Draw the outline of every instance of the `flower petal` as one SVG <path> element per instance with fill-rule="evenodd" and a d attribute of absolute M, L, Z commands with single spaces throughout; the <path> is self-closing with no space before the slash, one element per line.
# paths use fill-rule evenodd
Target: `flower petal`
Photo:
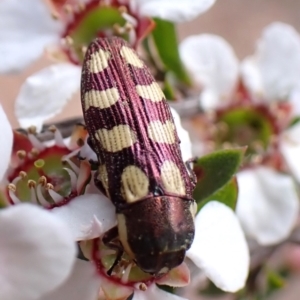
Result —
<path fill-rule="evenodd" d="M 100 284 L 101 280 L 97 274 L 94 266 L 89 262 L 81 260 L 77 260 L 74 266 L 71 274 L 65 282 L 57 289 L 43 297 L 39 300 L 52 300 L 56 299 L 71 300 L 96 300 L 99 293 Z"/>
<path fill-rule="evenodd" d="M 259 70 L 257 66 L 256 60 L 252 57 L 246 57 L 242 62 L 240 67 L 241 71 L 241 76 L 244 84 L 252 95 L 253 96 L 251 100 L 254 101 L 252 102 L 257 101 L 256 97 L 260 100 L 264 95 L 264 91 L 262 79 L 261 77 L 262 75 Z"/>
<path fill-rule="evenodd" d="M 110 300 L 126 300 L 133 292 L 133 288 L 129 286 L 119 284 L 112 280 L 110 280 L 106 277 L 102 276 L 102 283 L 101 287 L 104 295 L 105 295 L 105 299 Z"/>
<path fill-rule="evenodd" d="M 187 0 L 183 2 L 179 0 L 172 1 L 166 0 L 136 0 L 139 12 L 141 15 L 156 17 L 174 22 L 184 22 L 189 21 L 195 18 L 199 15 L 203 13 L 207 10 L 214 4 L 216 0 L 199 0 L 195 1 L 191 0 Z"/>
<path fill-rule="evenodd" d="M 45 46 L 55 42 L 58 42 L 60 38 L 59 34 L 62 30 L 62 23 L 52 18 L 50 12 L 44 2 L 39 0 L 23 0 L 21 4 L 19 0 L 2 0 L 0 3 L 0 10 L 1 14 L 0 21 L 0 73 L 4 73 L 20 71 L 31 63 L 43 53 Z"/>
<path fill-rule="evenodd" d="M 162 285 L 167 285 L 173 287 L 183 287 L 189 284 L 190 280 L 190 271 L 186 263 L 184 261 L 182 264 L 171 270 L 164 276 L 156 281 L 157 284 Z"/>
<path fill-rule="evenodd" d="M 0 213 L 0 252 L 1 260 L 0 283 L 1 287 L 0 292 L 0 299 L 29 300 L 33 300 L 37 299 L 45 293 L 51 291 L 59 285 L 70 275 L 75 258 L 76 248 L 69 231 L 63 223 L 47 211 L 26 203 L 4 209 Z"/>
<path fill-rule="evenodd" d="M 52 209 L 52 212 L 66 223 L 67 223 L 73 235 L 73 239 L 77 241 L 95 238 L 100 236 L 115 225 L 116 223 L 115 207 L 109 199 L 103 195 L 97 194 L 87 194 L 76 197 L 66 205 Z"/>
<path fill-rule="evenodd" d="M 153 284 L 145 291 L 140 291 L 138 290 L 134 292 L 134 296 L 132 300 L 152 300 L 157 299 L 170 300 L 186 300 L 188 299 L 184 298 L 178 296 L 164 291 L 160 289 L 154 284 Z"/>
<path fill-rule="evenodd" d="M 77 66 L 65 63 L 53 65 L 42 70 L 27 78 L 24 84 L 22 85 L 21 90 L 16 100 L 15 109 L 16 115 L 22 128 L 26 128 L 33 125 L 40 129 L 44 121 L 52 117 L 61 111 L 63 107 L 71 97 L 73 93 L 79 89 L 80 83 L 81 69 Z"/>
<path fill-rule="evenodd" d="M 11 157 L 12 148 L 13 144 L 13 132 L 9 122 L 5 113 L 0 103 L 0 122 L 1 126 L 0 143 L 1 147 L 0 148 L 0 181 L 1 181 L 8 167 Z"/>
<path fill-rule="evenodd" d="M 239 72 L 238 60 L 232 47 L 222 38 L 215 35 L 203 34 L 201 35 L 190 36 L 181 43 L 179 48 L 182 60 L 187 68 L 191 73 L 196 82 L 203 87 L 203 92 L 201 96 L 201 99 L 204 109 L 212 109 L 225 104 L 231 100 L 230 97 L 237 84 Z"/>
<path fill-rule="evenodd" d="M 261 76 L 263 90 L 263 94 L 267 101 L 282 100 L 286 100 L 295 87 L 299 86 L 300 82 L 300 36 L 293 27 L 287 24 L 277 22 L 271 24 L 264 29 L 262 36 L 258 43 L 256 52 L 253 58 L 252 58 Z M 247 85 L 247 72 L 243 72 L 246 77 L 245 81 Z M 251 90 L 254 93 L 259 93 L 260 91 Z M 253 86 L 249 85 L 248 88 L 253 89 Z"/>
<path fill-rule="evenodd" d="M 216 201 L 212 201 L 205 205 L 200 211 L 195 219 L 196 233 L 194 241 L 190 249 L 188 250 L 187 255 L 196 265 L 204 271 L 208 278 L 212 280 L 216 286 L 226 291 L 234 292 L 240 289 L 244 286 L 248 274 L 249 264 L 249 253 L 246 241 L 244 235 L 237 218 L 232 210 L 225 205 Z"/>
<path fill-rule="evenodd" d="M 283 156 L 290 170 L 295 177 L 298 182 L 300 182 L 300 155 L 299 157 L 300 149 L 300 123 L 297 123 L 297 124 L 293 126 L 284 132 L 281 138 L 280 143 L 280 149 Z"/>
<path fill-rule="evenodd" d="M 246 233 L 257 240 L 260 244 L 265 245 L 275 244 L 281 241 L 287 237 L 295 224 L 298 214 L 299 204 L 296 190 L 292 178 L 267 167 L 260 167 L 243 171 L 237 174 L 239 190 L 237 209 L 237 214 Z"/>
<path fill-rule="evenodd" d="M 180 118 L 178 114 L 175 109 L 171 108 L 171 112 L 174 119 L 174 121 L 179 138 L 181 142 L 180 145 L 182 157 L 184 161 L 186 161 L 192 157 L 192 144 L 189 135 L 189 133 L 182 127 Z"/>

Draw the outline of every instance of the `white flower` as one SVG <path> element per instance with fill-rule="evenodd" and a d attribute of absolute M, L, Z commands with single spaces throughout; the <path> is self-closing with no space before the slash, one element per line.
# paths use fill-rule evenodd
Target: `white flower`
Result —
<path fill-rule="evenodd" d="M 27 78 L 16 101 L 16 114 L 22 127 L 26 127 L 33 124 L 40 128 L 43 120 L 47 119 L 60 112 L 64 106 L 79 87 L 79 81 L 81 69 L 78 54 L 74 49 L 69 49 L 65 44 L 70 37 L 67 32 L 81 23 L 76 18 L 85 18 L 90 12 L 84 9 L 95 4 L 95 0 L 75 1 L 69 6 L 69 14 L 64 11 L 60 13 L 58 19 L 54 18 L 44 1 L 38 0 L 25 0 L 21 2 L 17 0 L 1 0 L 0 5 L 0 58 L 0 73 L 7 73 L 20 71 L 37 59 L 45 50 L 54 57 L 67 62 L 48 67 Z M 172 2 L 168 0 L 159 1 L 159 5 L 154 1 L 134 0 L 136 1 L 120 1 L 120 6 L 126 5 L 135 13 L 136 19 L 128 13 L 123 13 L 123 18 L 135 27 L 139 26 L 139 18 L 146 16 L 155 16 L 178 22 L 189 20 L 208 9 L 216 0 L 189 1 L 183 5 L 180 1 Z M 134 40 L 139 37 L 132 32 Z M 137 31 L 137 35 L 142 33 L 142 29 Z M 145 22 L 143 22 L 143 30 L 145 30 Z M 95 6 L 94 10 L 99 9 L 99 6 Z M 79 5 L 81 12 L 77 13 Z"/>
<path fill-rule="evenodd" d="M 190 0 L 183 2 L 179 0 L 172 1 L 168 0 L 160 1 L 162 0 L 134 0 L 132 5 L 137 6 L 137 11 L 143 15 L 149 16 L 156 17 L 174 22 L 183 22 L 190 21 L 196 17 L 210 8 L 214 4 L 216 0 L 200 0 L 196 1 Z"/>
<path fill-rule="evenodd" d="M 188 250 L 187 255 L 198 267 L 202 269 L 205 275 L 217 286 L 224 291 L 235 292 L 244 287 L 248 274 L 250 257 L 247 244 L 238 220 L 233 211 L 225 205 L 216 201 L 210 201 L 199 212 L 195 219 L 195 230 L 196 232 L 194 241 L 190 249 Z"/>
<path fill-rule="evenodd" d="M 226 291 L 235 292 L 244 287 L 248 273 L 249 265 L 249 253 L 246 241 L 244 235 L 237 218 L 232 210 L 220 202 L 211 201 L 202 208 L 195 220 L 196 234 L 192 247 L 188 250 L 187 255 L 204 273 L 210 279 L 220 288 Z M 187 300 L 181 297 L 162 291 L 154 284 L 149 285 L 145 292 L 135 288 L 120 285 L 98 274 L 93 265 L 87 262 L 78 261 L 75 266 L 74 270 L 68 281 L 48 297 L 42 300 L 60 299 L 60 295 L 74 300 L 86 299 L 93 299 L 92 296 L 96 295 L 101 285 L 105 294 L 110 299 L 117 299 L 127 297 L 134 292 L 133 300 L 171 299 L 169 300 Z M 82 287 L 83 283 L 85 288 Z"/>
<path fill-rule="evenodd" d="M 19 204 L 21 205 L 12 206 L 5 208 L 0 211 L 0 257 L 2 264 L 0 275 L 1 288 L 0 291 L 0 298 L 4 300 L 29 300 L 42 299 L 45 294 L 55 289 L 65 281 L 71 272 L 75 258 L 76 251 L 76 247 L 71 235 L 66 225 L 51 213 L 36 206 L 29 204 Z M 2 131 L 0 136 L 1 154 L 2 159 L 0 166 L 0 181 L 7 170 L 12 148 L 12 131 L 1 105 L 0 106 L 0 120 Z"/>
<path fill-rule="evenodd" d="M 76 24 L 78 5 L 81 4 L 80 9 L 93 6 L 94 0 L 75 1 L 68 5 L 68 9 L 70 16 L 65 13 L 60 12 L 58 21 L 52 16 L 49 8 L 43 1 L 37 0 L 25 0 L 21 2 L 17 0 L 2 0 L 0 3 L 0 10 L 1 14 L 0 23 L 0 56 L 2 59 L 0 65 L 0 72 L 3 73 L 17 71 L 21 70 L 40 56 L 46 48 L 50 46 L 59 45 L 70 24 Z M 147 16 L 153 16 L 158 17 L 176 22 L 189 21 L 205 11 L 214 4 L 215 0 L 204 0 L 194 1 L 190 0 L 186 2 L 165 0 L 157 2 L 157 0 L 147 1 L 142 0 L 128 1 L 117 1 L 117 4 L 129 7 L 139 17 L 140 14 Z M 124 15 L 124 18 L 131 22 L 133 26 L 137 25 L 133 17 Z M 84 11 L 79 15 L 84 17 Z M 104 1 L 109 4 L 111 1 Z"/>
<path fill-rule="evenodd" d="M 97 299 L 99 292 L 100 287 L 101 279 L 97 274 L 95 267 L 89 262 L 80 260 L 77 260 L 74 265 L 71 273 L 67 280 L 61 285 L 56 289 L 50 292 L 38 300 L 56 300 L 60 299 L 69 300 L 93 300 Z"/>
<path fill-rule="evenodd" d="M 270 101 L 289 100 L 294 90 L 300 89 L 300 37 L 297 31 L 291 26 L 287 24 L 277 22 L 271 24 L 264 29 L 261 37 L 257 44 L 257 48 L 254 55 L 245 59 L 242 63 L 241 67 L 243 79 L 248 88 L 252 93 L 265 101 Z"/>
<path fill-rule="evenodd" d="M 243 82 L 246 86 L 249 95 L 240 100 L 241 95 L 237 95 L 237 85 L 240 75 L 238 71 L 238 61 L 230 45 L 220 38 L 212 35 L 201 35 L 185 39 L 180 48 L 183 61 L 192 74 L 198 84 L 202 85 L 203 90 L 200 96 L 204 110 L 222 111 L 226 107 L 230 113 L 230 107 L 236 108 L 239 104 L 243 110 L 258 105 L 262 105 L 276 121 L 276 131 L 272 133 L 276 138 L 278 147 L 293 175 L 300 183 L 300 162 L 298 152 L 300 150 L 299 125 L 295 125 L 290 129 L 281 130 L 286 128 L 290 118 L 300 112 L 299 105 L 300 68 L 300 40 L 299 35 L 291 26 L 280 23 L 275 23 L 268 26 L 264 31 L 255 55 L 243 61 L 241 71 Z M 299 201 L 291 177 L 271 169 L 262 167 L 249 169 L 238 173 L 239 186 L 238 215 L 246 233 L 255 238 L 260 243 L 266 245 L 280 242 L 289 235 L 296 220 L 299 207 Z M 271 104 L 277 104 L 283 100 L 288 100 L 287 104 L 292 106 L 291 113 L 283 118 L 273 112 Z M 267 114 L 265 117 L 270 127 L 275 126 L 269 120 Z M 263 118 L 262 113 L 259 118 Z M 278 153 L 277 148 L 274 152 Z M 283 195 L 282 190 L 286 191 Z"/>
<path fill-rule="evenodd" d="M 262 245 L 268 245 L 275 244 L 283 240 L 288 236 L 295 225 L 299 211 L 299 201 L 295 184 L 290 176 L 278 172 L 268 167 L 259 166 L 253 169 L 246 170 L 239 172 L 237 176 L 238 180 L 239 192 L 236 212 L 247 235 L 257 240 Z"/>
<path fill-rule="evenodd" d="M 27 78 L 20 91 L 16 99 L 15 106 L 15 113 L 21 127 L 26 128 L 35 125 L 39 132 L 42 127 L 44 121 L 54 116 L 59 113 L 74 93 L 77 91 L 80 84 L 81 68 L 72 64 L 64 63 L 56 64 L 42 70 Z"/>
<path fill-rule="evenodd" d="M 182 60 L 196 82 L 202 89 L 200 96 L 201 105 L 206 110 L 213 109 L 217 107 L 224 106 L 232 101 L 232 95 L 235 90 L 238 80 L 239 73 L 238 60 L 231 46 L 222 38 L 215 35 L 203 34 L 188 37 L 182 41 L 179 48 Z"/>

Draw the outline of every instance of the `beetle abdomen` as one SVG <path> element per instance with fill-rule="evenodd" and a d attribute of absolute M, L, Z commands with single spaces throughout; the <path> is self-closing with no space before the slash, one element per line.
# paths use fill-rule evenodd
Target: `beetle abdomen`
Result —
<path fill-rule="evenodd" d="M 83 66 L 81 91 L 84 116 L 94 150 L 98 156 L 100 164 L 97 179 L 101 184 L 103 190 L 117 207 L 151 197 L 170 194 L 190 199 L 193 187 L 184 163 L 181 158 L 180 143 L 169 107 L 161 90 L 148 69 L 133 50 L 121 38 L 111 38 L 109 39 L 97 39 L 88 48 Z"/>

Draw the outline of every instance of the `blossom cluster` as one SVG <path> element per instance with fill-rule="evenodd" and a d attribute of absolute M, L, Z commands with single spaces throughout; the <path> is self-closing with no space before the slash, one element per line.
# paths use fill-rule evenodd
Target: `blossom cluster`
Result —
<path fill-rule="evenodd" d="M 300 36 L 291 26 L 279 22 L 271 24 L 264 29 L 254 54 L 240 62 L 231 46 L 221 37 L 210 34 L 190 36 L 181 42 L 175 50 L 165 49 L 164 41 L 174 33 L 174 23 L 189 21 L 206 11 L 214 4 L 215 0 L 185 1 L 184 6 L 180 1 L 156 0 L 22 0 L 1 0 L 0 5 L 0 74 L 11 74 L 22 71 L 44 53 L 52 64 L 28 77 L 23 84 L 15 102 L 15 113 L 22 130 L 13 130 L 0 102 L 0 120 L 2 127 L 0 138 L 0 256 L 3 266 L 0 271 L 2 283 L 0 298 L 6 300 L 47 300 L 62 299 L 71 300 L 122 299 L 145 300 L 160 299 L 181 300 L 186 298 L 165 291 L 162 286 L 183 287 L 200 277 L 211 281 L 222 291 L 234 293 L 245 287 L 250 265 L 248 242 L 254 241 L 262 246 L 277 245 L 289 237 L 298 220 L 299 202 L 297 189 L 300 179 L 299 141 L 300 49 Z M 176 109 L 171 109 L 180 141 L 181 152 L 184 162 L 195 156 L 204 157 L 213 151 L 247 147 L 242 166 L 230 183 L 230 187 L 236 196 L 225 196 L 217 192 L 209 199 L 198 203 L 198 212 L 195 218 L 195 237 L 183 263 L 159 278 L 143 272 L 125 253 L 117 267 L 111 268 L 118 255 L 117 251 L 108 247 L 101 238 L 117 224 L 115 205 L 97 189 L 93 181 L 97 157 L 89 145 L 87 128 L 79 123 L 67 137 L 55 126 L 44 127 L 45 121 L 59 113 L 79 87 L 83 59 L 89 43 L 96 37 L 120 36 L 142 54 L 168 98 L 186 104 L 192 96 L 200 112 L 185 121 L 187 132 Z M 227 204 L 227 198 L 233 199 L 234 205 Z"/>

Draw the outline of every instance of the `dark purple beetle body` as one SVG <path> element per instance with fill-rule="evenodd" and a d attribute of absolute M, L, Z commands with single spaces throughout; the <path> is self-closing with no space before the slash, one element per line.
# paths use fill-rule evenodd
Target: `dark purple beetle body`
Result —
<path fill-rule="evenodd" d="M 99 166 L 95 181 L 100 190 L 108 196 L 116 207 L 119 239 L 128 255 L 133 259 L 143 271 L 153 274 L 162 274 L 182 263 L 186 251 L 191 245 L 194 235 L 194 228 L 195 202 L 192 198 L 192 193 L 194 186 L 181 156 L 180 143 L 169 107 L 161 90 L 148 69 L 133 49 L 121 39 L 116 37 L 107 39 L 98 39 L 91 43 L 87 50 L 83 66 L 81 87 L 84 118 L 91 140 L 91 145 L 99 160 Z"/>

